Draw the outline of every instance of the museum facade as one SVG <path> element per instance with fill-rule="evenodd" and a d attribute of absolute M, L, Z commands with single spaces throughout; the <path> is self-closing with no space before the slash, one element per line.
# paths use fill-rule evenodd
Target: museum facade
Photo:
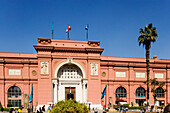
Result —
<path fill-rule="evenodd" d="M 112 57 L 108 56 L 101 56 L 104 49 L 100 47 L 100 41 L 82 41 L 64 40 L 60 40 L 44 38 L 38 38 L 38 44 L 33 46 L 38 53 L 14 53 L 0 52 L 0 101 L 3 107 L 7 107 L 7 105 L 11 104 L 15 107 L 24 106 L 24 99 L 23 95 L 26 94 L 30 95 L 33 86 L 33 106 L 42 105 L 47 105 L 52 103 L 56 103 L 61 100 L 66 100 L 71 98 L 83 103 L 89 104 L 93 107 L 100 109 L 105 103 L 105 99 L 106 99 L 106 106 L 109 106 L 110 103 L 116 104 L 120 102 L 126 102 L 130 105 L 136 105 L 143 106 L 146 101 L 146 86 L 144 83 L 147 77 L 146 72 L 146 62 L 145 58 Z M 157 87 L 156 91 L 157 97 L 157 105 L 167 105 L 170 101 L 170 78 L 170 59 L 158 59 L 155 55 L 150 61 L 150 78 L 156 78 L 161 82 L 167 83 L 162 87 Z M 107 84 L 106 97 L 101 100 L 102 92 Z M 150 105 L 154 104 L 153 94 L 150 91 Z M 167 92 L 164 92 L 164 89 L 167 89 Z"/>

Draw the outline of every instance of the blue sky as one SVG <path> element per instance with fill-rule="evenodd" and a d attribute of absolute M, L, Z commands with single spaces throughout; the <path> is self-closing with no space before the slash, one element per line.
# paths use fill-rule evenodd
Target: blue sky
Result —
<path fill-rule="evenodd" d="M 51 38 L 51 27 L 54 22 L 54 39 L 58 39 L 65 40 L 67 39 L 65 31 L 69 23 L 71 27 L 70 36 L 70 40 L 86 40 L 85 33 L 84 29 L 86 24 L 89 24 L 89 40 L 94 40 L 101 41 L 101 47 L 104 48 L 103 56 L 135 57 L 145 58 L 145 50 L 142 46 L 138 46 L 137 40 L 139 35 L 139 29 L 152 22 L 157 29 L 159 36 L 157 42 L 153 43 L 151 49 L 151 57 L 156 55 L 160 59 L 170 59 L 170 37 L 168 33 L 170 32 L 170 0 L 0 0 L 0 52 L 16 52 L 33 53 L 37 53 L 32 46 L 37 44 L 37 37 Z"/>

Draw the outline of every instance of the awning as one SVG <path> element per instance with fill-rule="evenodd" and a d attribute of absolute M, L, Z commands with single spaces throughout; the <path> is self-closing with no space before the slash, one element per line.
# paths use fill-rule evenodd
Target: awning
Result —
<path fill-rule="evenodd" d="M 122 105 L 127 104 L 127 102 L 119 102 L 118 105 Z"/>

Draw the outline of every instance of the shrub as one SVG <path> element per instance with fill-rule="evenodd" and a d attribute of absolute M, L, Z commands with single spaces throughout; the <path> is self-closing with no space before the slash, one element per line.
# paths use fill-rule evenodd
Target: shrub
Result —
<path fill-rule="evenodd" d="M 2 108 L 1 101 L 0 103 L 0 108 Z"/>
<path fill-rule="evenodd" d="M 69 99 L 71 100 L 61 101 L 60 101 L 55 105 L 54 106 L 50 113 L 88 113 L 88 109 L 86 105 L 78 102 L 75 100 Z"/>
<path fill-rule="evenodd" d="M 13 107 L 13 105 L 11 104 L 7 104 L 7 107 Z"/>
<path fill-rule="evenodd" d="M 134 107 L 128 107 L 128 109 L 139 109 L 144 108 L 144 106 L 140 106 L 138 107 L 132 106 Z"/>
<path fill-rule="evenodd" d="M 123 107 L 129 107 L 129 104 L 123 104 Z"/>
<path fill-rule="evenodd" d="M 12 108 L 4 108 L 4 111 L 8 111 Z"/>

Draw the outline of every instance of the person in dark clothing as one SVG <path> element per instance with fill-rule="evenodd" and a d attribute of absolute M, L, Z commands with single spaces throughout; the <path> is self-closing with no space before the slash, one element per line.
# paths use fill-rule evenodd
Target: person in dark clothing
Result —
<path fill-rule="evenodd" d="M 13 111 L 13 108 L 11 108 L 9 112 L 10 113 L 14 112 Z"/>
<path fill-rule="evenodd" d="M 3 106 L 1 109 L 2 113 L 4 110 Z"/>
<path fill-rule="evenodd" d="M 40 112 L 38 113 L 43 113 L 43 112 L 40 108 Z"/>
<path fill-rule="evenodd" d="M 38 109 L 37 112 L 38 113 L 40 113 Z"/>
<path fill-rule="evenodd" d="M 147 112 L 146 111 L 146 109 L 144 107 L 143 110 L 144 112 L 143 113 Z"/>
<path fill-rule="evenodd" d="M 42 111 L 45 112 L 45 104 L 42 108 Z"/>

